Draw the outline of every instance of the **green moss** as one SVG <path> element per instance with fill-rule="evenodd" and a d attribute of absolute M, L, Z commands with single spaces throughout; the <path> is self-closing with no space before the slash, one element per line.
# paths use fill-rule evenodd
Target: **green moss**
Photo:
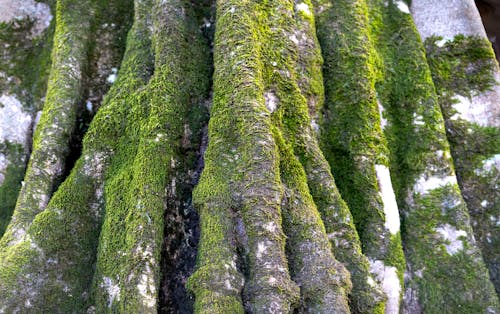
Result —
<path fill-rule="evenodd" d="M 37 110 L 41 110 L 43 105 L 42 100 L 46 92 L 48 77 L 51 65 L 51 49 L 52 49 L 55 24 L 54 19 L 50 24 L 48 28 L 39 36 L 35 37 L 27 36 L 31 31 L 34 21 L 27 19 L 22 19 L 9 23 L 0 23 L 0 43 L 5 48 L 0 56 L 0 70 L 8 76 L 15 79 L 8 81 L 3 79 L 0 83 L 0 90 L 6 90 L 13 94 L 16 94 L 24 105 L 26 111 L 33 113 Z"/>
<path fill-rule="evenodd" d="M 29 228 L 12 229 L 14 233 L 1 239 L 0 262 L 3 279 L 0 283 L 0 300 L 7 310 L 13 309 L 21 305 L 40 312 L 85 312 L 91 304 L 90 293 L 91 276 L 95 259 L 102 215 L 102 196 L 103 176 L 109 162 L 106 158 L 112 156 L 127 120 L 128 105 L 137 98 L 129 94 L 130 90 L 136 90 L 143 84 L 148 70 L 150 57 L 142 42 L 138 42 L 132 34 L 129 39 L 129 49 L 124 61 L 120 76 L 95 119 L 85 139 L 83 155 L 76 164 L 71 174 L 59 188 L 43 213 L 37 215 Z"/>
<path fill-rule="evenodd" d="M 75 128 L 77 110 L 81 95 L 82 74 L 81 70 L 85 63 L 89 32 L 89 24 L 91 19 L 92 3 L 80 2 L 76 4 L 71 1 L 59 1 L 56 10 L 56 17 L 57 23 L 54 38 L 54 48 L 52 52 L 52 62 L 43 113 L 35 133 L 30 160 L 24 181 L 25 185 L 21 190 L 10 227 L 13 230 L 27 227 L 33 220 L 35 216 L 43 210 L 61 179 L 63 168 L 63 161 L 68 154 L 70 138 Z"/>
<path fill-rule="evenodd" d="M 0 71 L 5 77 L 0 78 L 0 92 L 7 95 L 13 95 L 21 101 L 24 111 L 34 117 L 34 112 L 42 107 L 42 99 L 45 94 L 48 72 L 50 68 L 50 54 L 55 22 L 51 23 L 48 29 L 39 36 L 27 36 L 31 33 L 34 21 L 27 19 L 16 20 L 8 23 L 0 22 L 0 44 L 3 48 L 0 54 Z M 21 145 L 5 142 L 0 144 L 0 152 L 7 157 L 9 165 L 4 174 L 5 179 L 0 188 L 0 238 L 8 226 L 14 208 L 26 167 L 28 147 L 22 147 Z"/>
<path fill-rule="evenodd" d="M 12 144 L 8 141 L 0 144 L 0 151 L 5 155 L 7 160 L 11 160 L 16 162 L 16 164 L 9 164 L 3 173 L 4 179 L 0 187 L 0 238 L 1 238 L 6 229 L 8 224 L 10 221 L 13 209 L 14 209 L 18 194 L 21 187 L 21 182 L 24 175 L 26 159 L 24 147 L 18 144 Z"/>
<path fill-rule="evenodd" d="M 314 311 L 323 312 L 333 308 L 338 312 L 349 312 L 349 307 L 347 301 L 347 295 L 352 288 L 349 274 L 344 266 L 335 259 L 322 221 L 308 188 L 306 174 L 300 162 L 294 155 L 291 147 L 287 145 L 277 129 L 274 134 L 280 150 L 280 160 L 281 178 L 285 188 L 285 199 L 283 203 L 283 219 L 284 231 L 288 238 L 287 247 L 292 278 L 301 285 L 301 303 L 299 308 L 305 311 Z"/>
<path fill-rule="evenodd" d="M 97 311 L 124 311 L 155 312 L 157 292 L 159 288 L 159 269 L 161 244 L 163 240 L 164 210 L 171 212 L 178 210 L 175 206 L 186 198 L 182 189 L 175 186 L 184 184 L 181 177 L 176 176 L 177 172 L 183 173 L 194 168 L 195 154 L 188 150 L 192 142 L 191 135 L 185 133 L 191 108 L 198 121 L 191 121 L 193 135 L 198 136 L 206 116 L 201 109 L 208 85 L 208 61 L 201 38 L 190 16 L 176 16 L 177 5 L 186 6 L 181 2 L 162 7 L 158 2 L 154 6 L 163 13 L 153 19 L 153 27 L 160 32 L 154 35 L 152 42 L 155 54 L 155 74 L 146 87 L 137 97 L 142 100 L 131 108 L 131 118 L 134 123 L 129 123 L 120 141 L 117 156 L 112 160 L 105 191 L 107 209 L 99 243 L 100 247 L 97 264 L 97 271 L 94 277 L 94 292 Z M 119 296 L 109 295 L 106 283 L 109 279 L 119 290 Z M 194 38 L 188 45 L 186 38 Z M 176 230 L 165 230 L 172 234 Z M 186 64 L 185 59 L 194 61 Z"/>
<path fill-rule="evenodd" d="M 244 298 L 248 300 L 249 311 L 262 312 L 269 311 L 271 306 L 288 311 L 297 298 L 297 288 L 291 281 L 287 271 L 277 271 L 264 266 L 273 264 L 277 268 L 288 269 L 285 254 L 285 239 L 282 232 L 279 203 L 282 194 L 277 161 L 277 151 L 270 132 L 270 118 L 264 107 L 264 87 L 262 79 L 266 69 L 261 60 L 268 26 L 265 17 L 268 4 L 241 3 L 237 1 L 222 1 L 217 4 L 217 24 L 215 38 L 214 65 L 214 97 L 209 128 L 210 142 L 205 156 L 206 166 L 195 194 L 204 199 L 195 198 L 195 203 L 199 203 L 202 235 L 198 260 L 199 269 L 192 278 L 197 278 L 207 270 L 222 263 L 234 265 L 235 248 L 217 240 L 217 245 L 225 250 L 213 257 L 213 246 L 207 246 L 211 241 L 204 233 L 203 226 L 209 213 L 215 213 L 218 239 L 236 238 L 243 254 L 245 271 L 248 276 L 244 291 Z M 227 227 L 221 228 L 231 209 L 244 226 L 235 226 L 239 234 L 234 235 Z M 241 284 L 233 280 L 230 287 L 219 287 L 221 296 L 232 294 L 237 298 Z M 220 271 L 207 277 L 208 281 L 201 284 L 218 286 L 215 276 L 219 272 L 223 277 L 228 270 Z M 199 298 L 201 290 L 196 293 L 196 308 L 208 301 Z M 221 200 L 220 193 L 228 195 L 229 202 Z M 266 225 L 274 226 L 275 231 L 265 230 Z M 273 277 L 279 285 L 265 279 Z M 216 195 L 209 194 L 214 185 Z M 235 52 L 233 47 L 240 47 Z"/>
<path fill-rule="evenodd" d="M 372 42 L 368 18 L 369 12 L 365 1 L 341 1 L 322 11 L 319 15 L 318 33 L 325 60 L 324 70 L 326 99 L 320 136 L 323 150 L 328 160 L 342 196 L 349 206 L 360 237 L 364 254 L 372 260 L 382 260 L 388 266 L 396 266 L 402 274 L 405 263 L 404 259 L 396 259 L 391 256 L 403 256 L 401 245 L 393 242 L 400 241 L 400 237 L 391 235 L 384 225 L 385 220 L 382 201 L 374 165 L 389 165 L 389 153 L 386 140 L 382 132 L 377 95 L 374 84 L 382 77 L 382 62 Z M 322 5 L 326 7 L 331 3 L 325 1 Z M 332 27 L 338 31 L 332 32 Z"/>
<path fill-rule="evenodd" d="M 452 98 L 455 95 L 450 95 L 449 92 L 470 97 L 477 93 L 483 92 L 489 90 L 496 85 L 494 74 L 497 69 L 494 52 L 491 47 L 491 43 L 485 38 L 471 36 L 457 35 L 453 40 L 447 41 L 442 45 L 437 45 L 437 42 L 444 39 L 441 37 L 431 37 L 427 38 L 424 44 L 427 52 L 427 58 L 432 74 L 433 81 L 436 85 L 440 99 L 440 104 L 445 105 L 446 100 L 441 98 L 446 97 Z M 444 110 L 444 114 L 448 114 L 449 110 Z"/>
<path fill-rule="evenodd" d="M 493 166 L 489 171 L 484 169 L 484 162 L 500 153 L 500 128 L 486 121 L 480 125 L 457 116 L 457 110 L 453 107 L 458 101 L 457 96 L 473 99 L 500 89 L 494 75 L 499 71 L 491 45 L 486 38 L 470 37 L 460 35 L 442 45 L 436 45 L 441 38 L 435 37 L 428 38 L 425 43 L 427 56 L 439 97 L 439 102 L 446 122 L 448 138 L 461 189 L 470 213 L 475 236 L 482 251 L 484 259 L 490 271 L 490 275 L 498 294 L 500 290 L 498 240 L 490 235 L 500 233 L 500 228 L 496 222 L 500 204 L 496 183 L 499 177 L 498 170 Z M 476 110 L 489 110 L 488 106 L 492 108 L 497 105 L 497 97 L 492 95 L 487 98 L 479 100 L 485 108 Z"/>
<path fill-rule="evenodd" d="M 205 242 L 211 241 L 203 232 L 207 213 L 220 213 L 215 217 L 222 222 L 224 213 L 232 209 L 236 235 L 222 227 L 223 223 L 215 223 L 217 239 L 223 240 L 234 238 L 243 256 L 241 268 L 248 279 L 243 295 L 251 312 L 269 311 L 272 304 L 284 311 L 292 310 L 297 300 L 297 289 L 284 271 L 276 272 L 265 267 L 269 264 L 282 265 L 303 288 L 300 308 L 315 309 L 335 308 L 339 311 L 346 308 L 344 289 L 348 290 L 348 280 L 342 275 L 343 269 L 333 258 L 321 220 L 310 195 L 304 170 L 291 149 L 305 144 L 295 140 L 295 135 L 305 131 L 310 135 L 308 109 L 313 114 L 321 104 L 321 100 L 308 104 L 300 92 L 296 70 L 302 73 L 319 73 L 321 62 L 318 50 L 313 50 L 310 56 L 302 56 L 304 64 L 298 65 L 298 48 L 292 35 L 311 41 L 311 28 L 308 34 L 293 33 L 297 26 L 294 15 L 311 23 L 313 17 L 302 12 L 294 12 L 291 3 L 278 3 L 242 4 L 230 1 L 218 4 L 218 22 L 216 34 L 214 96 L 209 134 L 210 142 L 206 155 L 206 166 L 195 195 L 204 198 L 196 200 L 201 208 L 202 237 L 198 262 L 201 267 L 192 278 L 207 277 L 205 271 L 220 264 L 219 260 L 232 257 L 230 248 L 212 258 L 215 262 L 207 263 L 214 245 L 207 250 Z M 315 76 L 312 80 L 300 82 L 303 89 L 311 89 L 310 95 L 320 92 L 321 77 Z M 318 263 L 324 263 L 318 269 L 328 277 L 333 274 L 330 285 L 324 285 L 311 272 Z M 287 246 L 288 264 L 284 256 L 284 238 L 281 228 L 283 219 L 283 232 L 288 236 Z M 214 186 L 217 198 L 203 191 Z M 325 253 L 312 259 L 307 259 L 315 252 L 313 248 Z M 229 197 L 230 201 L 220 199 L 219 192 Z M 221 295 L 227 295 L 227 289 L 221 288 Z M 225 247 L 224 243 L 217 242 L 216 247 Z M 322 237 L 312 236 L 312 232 L 324 235 Z M 206 279 L 217 285 L 212 276 Z M 224 178 L 224 174 L 231 173 L 230 178 Z M 197 298 L 197 303 L 206 302 Z M 295 166 L 288 167 L 289 162 Z"/>
<path fill-rule="evenodd" d="M 377 90 L 387 111 L 389 124 L 385 131 L 389 142 L 391 171 L 393 170 L 398 203 L 402 214 L 402 235 L 408 267 L 407 291 L 411 291 L 418 296 L 418 300 L 404 300 L 408 302 L 417 302 L 424 312 L 445 312 L 449 313 L 458 311 L 475 312 L 485 312 L 489 307 L 496 308 L 497 302 L 486 275 L 484 266 L 477 248 L 472 237 L 469 216 L 457 185 L 453 183 L 454 177 L 453 166 L 445 133 L 444 122 L 437 101 L 437 97 L 423 46 L 410 16 L 400 11 L 391 3 L 386 9 L 381 1 L 371 1 L 371 17 L 374 22 L 373 34 L 377 37 L 377 48 L 383 57 L 385 70 L 385 80 L 377 83 Z M 458 238 L 464 248 L 455 252 L 446 250 L 445 245 L 451 244 L 442 233 L 443 228 L 452 228 L 463 231 L 466 235 Z M 429 179 L 441 180 L 443 185 L 426 192 L 420 189 L 420 183 Z M 445 305 L 441 300 L 447 300 Z"/>

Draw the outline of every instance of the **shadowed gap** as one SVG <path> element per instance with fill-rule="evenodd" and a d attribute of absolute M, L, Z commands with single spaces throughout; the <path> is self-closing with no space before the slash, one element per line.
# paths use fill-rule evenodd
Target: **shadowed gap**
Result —
<path fill-rule="evenodd" d="M 104 96 L 107 93 L 113 82 L 109 79 L 111 75 L 116 74 L 125 50 L 127 34 L 132 25 L 134 8 L 133 7 L 133 0 L 113 0 L 102 4 L 99 8 L 95 21 L 91 27 L 92 38 L 87 52 L 88 62 L 85 66 L 83 73 L 83 94 L 78 105 L 78 111 L 75 130 L 71 136 L 69 144 L 69 153 L 64 162 L 64 170 L 62 176 L 54 187 L 54 193 L 70 173 L 76 162 L 81 157 L 82 149 L 83 139 L 95 114 L 100 106 Z"/>
<path fill-rule="evenodd" d="M 497 60 L 500 62 L 500 0 L 475 0 L 476 5 L 478 9 L 484 26 L 487 34 L 488 38 L 492 44 Z"/>
<path fill-rule="evenodd" d="M 197 184 L 204 166 L 204 153 L 208 145 L 208 117 L 200 119 L 199 114 L 206 114 L 211 104 L 211 96 L 202 103 L 194 104 L 188 118 L 189 122 L 196 120 L 202 120 L 203 124 L 199 129 L 198 134 L 192 134 L 190 146 L 181 152 L 184 156 L 194 156 L 195 164 L 182 166 L 176 170 L 175 178 L 178 191 L 175 204 L 165 204 L 164 223 L 164 238 L 162 246 L 161 267 L 161 274 L 158 313 L 193 313 L 194 297 L 188 293 L 185 286 L 188 278 L 195 270 L 197 252 L 200 235 L 199 216 L 192 203 L 192 191 Z M 210 50 L 210 87 L 212 84 L 213 62 L 213 39 L 215 31 L 215 1 L 211 0 L 193 1 L 187 1 L 187 5 L 192 6 L 200 30 L 206 42 L 206 48 Z"/>

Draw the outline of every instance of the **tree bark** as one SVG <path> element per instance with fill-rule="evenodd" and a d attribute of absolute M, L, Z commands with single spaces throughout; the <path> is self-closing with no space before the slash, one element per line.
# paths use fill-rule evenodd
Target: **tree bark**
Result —
<path fill-rule="evenodd" d="M 482 251 L 484 259 L 497 292 L 500 293 L 500 244 L 494 235 L 500 232 L 499 214 L 500 210 L 500 196 L 498 188 L 500 178 L 500 71 L 491 46 L 485 32 L 478 12 L 472 1 L 455 1 L 453 7 L 446 5 L 438 10 L 444 18 L 455 22 L 445 27 L 440 25 L 432 29 L 424 28 L 424 19 L 434 16 L 422 9 L 429 4 L 425 1 L 414 1 L 412 9 L 420 33 L 425 42 L 427 56 L 437 90 L 440 104 L 445 120 L 446 129 L 459 184 L 470 214 L 475 237 Z M 458 6 L 468 13 L 455 17 L 453 11 Z"/>
<path fill-rule="evenodd" d="M 498 145 L 497 104 L 491 94 L 497 92 L 498 67 L 482 32 L 453 38 L 438 32 L 428 36 L 420 21 L 433 18 L 432 1 L 413 0 L 411 14 L 405 2 L 374 0 L 338 1 L 173 0 L 95 1 L 58 0 L 47 4 L 24 0 L 24 8 L 33 8 L 24 19 L 3 16 L 0 41 L 8 46 L 0 58 L 0 128 L 0 219 L 0 313 L 22 312 L 79 313 L 429 313 L 500 313 L 494 286 L 496 270 L 497 217 Z M 471 97 L 471 103 L 488 98 L 486 124 L 473 120 L 474 114 L 456 109 L 456 97 Z M 21 59 L 27 53 L 36 71 L 28 75 Z M 472 153 L 464 147 L 474 139 L 481 139 Z M 452 78 L 443 69 L 464 74 Z M 37 110 L 42 114 L 32 133 Z M 442 45 L 434 35 L 450 39 Z M 50 10 L 56 8 L 50 27 Z"/>

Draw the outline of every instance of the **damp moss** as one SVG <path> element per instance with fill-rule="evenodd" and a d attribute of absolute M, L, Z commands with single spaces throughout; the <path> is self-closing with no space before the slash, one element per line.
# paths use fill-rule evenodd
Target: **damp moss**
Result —
<path fill-rule="evenodd" d="M 335 258 L 319 213 L 315 205 L 307 184 L 306 174 L 300 162 L 294 155 L 290 146 L 286 145 L 278 130 L 275 130 L 275 137 L 280 149 L 280 160 L 281 178 L 285 188 L 285 197 L 283 203 L 283 218 L 284 230 L 288 237 L 287 246 L 292 278 L 301 285 L 301 300 L 299 308 L 304 311 L 315 311 L 322 312 L 332 309 L 339 313 L 350 313 L 347 295 L 351 292 L 352 286 L 349 274 L 345 266 L 338 262 Z"/>
<path fill-rule="evenodd" d="M 269 24 L 264 19 L 266 4 L 239 3 L 235 1 L 225 1 L 217 4 L 218 11 L 214 55 L 215 72 L 214 77 L 214 98 L 209 129 L 210 142 L 206 155 L 214 149 L 220 157 L 212 169 L 214 174 L 206 173 L 210 168 L 205 168 L 200 183 L 202 184 L 204 175 L 209 176 L 220 173 L 220 166 L 234 168 L 232 176 L 215 185 L 231 186 L 234 212 L 241 220 L 240 232 L 245 233 L 245 241 L 238 236 L 241 248 L 244 252 L 244 265 L 247 278 L 243 293 L 249 311 L 268 311 L 275 307 L 286 311 L 290 310 L 297 297 L 297 287 L 291 282 L 287 269 L 285 250 L 285 240 L 281 227 L 281 223 L 279 202 L 282 194 L 277 161 L 277 151 L 270 132 L 270 118 L 264 107 L 264 89 L 262 78 L 265 69 L 262 63 L 263 38 Z M 280 285 L 264 279 L 272 276 Z M 266 224 L 274 226 L 271 231 L 265 229 Z M 206 166 L 215 162 L 206 158 Z M 233 154 L 223 153 L 222 146 Z M 271 269 L 264 265 L 277 265 Z M 228 210 L 225 205 L 220 210 Z M 202 213 L 201 220 L 205 220 Z M 200 250 L 203 245 L 203 237 Z"/>
<path fill-rule="evenodd" d="M 272 310 L 288 311 L 297 306 L 298 297 L 297 288 L 288 278 L 288 268 L 293 278 L 303 286 L 300 308 L 306 309 L 335 308 L 340 311 L 346 307 L 342 289 L 349 286 L 340 273 L 332 279 L 332 283 L 340 286 L 338 290 L 322 286 L 317 279 L 306 275 L 316 263 L 325 263 L 323 269 L 335 272 L 336 263 L 328 251 L 324 256 L 311 258 L 308 250 L 318 245 L 323 250 L 330 250 L 327 240 L 322 242 L 310 234 L 313 230 L 327 238 L 307 188 L 307 181 L 301 165 L 289 149 L 298 144 L 293 135 L 309 128 L 308 106 L 296 83 L 297 47 L 295 41 L 303 40 L 307 35 L 295 31 L 294 15 L 312 19 L 306 12 L 296 12 L 291 3 L 281 3 L 239 4 L 229 1 L 218 4 L 218 26 L 216 36 L 214 91 L 214 101 L 209 132 L 210 142 L 206 155 L 206 166 L 196 193 L 205 187 L 204 180 L 220 180 L 218 168 L 222 166 L 233 176 L 221 182 L 211 182 L 217 189 L 230 185 L 234 191 L 230 202 L 219 206 L 220 210 L 227 210 L 232 206 L 236 234 L 228 233 L 227 228 L 214 233 L 225 239 L 234 237 L 238 248 L 243 253 L 241 267 L 248 280 L 243 295 L 249 310 L 258 312 Z M 200 249 L 199 264 L 204 265 L 209 253 L 203 246 L 203 221 L 207 219 L 202 212 L 202 239 Z M 203 209 L 216 209 L 220 201 L 212 202 L 205 198 Z M 283 258 L 284 243 L 283 230 L 289 239 L 287 243 L 288 261 Z M 280 265 L 281 271 L 267 269 L 267 264 Z M 324 293 L 325 298 L 316 298 L 311 292 Z M 320 87 L 311 82 L 303 82 L 303 86 Z M 285 149 L 281 132 L 287 132 Z M 289 160 L 297 167 L 285 168 Z M 227 250 L 225 259 L 231 257 L 231 251 Z M 305 64 L 301 71 L 310 71 Z M 209 269 L 207 263 L 199 269 Z M 227 294 L 227 289 L 221 289 L 223 295 Z M 339 297 L 331 299 L 337 292 Z M 309 110 L 316 110 L 314 104 Z M 232 34 L 236 28 L 240 32 Z"/>
<path fill-rule="evenodd" d="M 351 290 L 351 280 L 346 277 L 345 268 L 335 257 L 336 251 L 328 241 L 322 219 L 314 202 L 314 196 L 309 189 L 311 184 L 328 185 L 332 183 L 331 175 L 313 183 L 307 179 L 326 165 L 314 133 L 314 127 L 318 120 L 319 112 L 323 105 L 323 92 L 321 68 L 323 62 L 315 32 L 313 9 L 311 2 L 305 1 L 288 8 L 284 6 L 276 9 L 281 15 L 270 13 L 270 29 L 265 58 L 268 71 L 265 73 L 266 91 L 276 97 L 276 109 L 270 110 L 275 128 L 273 132 L 280 151 L 281 179 L 285 189 L 285 198 L 283 208 L 284 231 L 289 239 L 287 247 L 292 277 L 302 288 L 300 309 L 320 312 L 328 308 L 334 308 L 339 312 L 348 311 L 347 295 Z M 337 274 L 330 278 L 330 284 L 325 286 L 310 272 L 315 268 Z M 320 169 L 313 169 L 311 163 L 321 164 Z M 316 296 L 312 296 L 310 291 L 317 291 Z M 312 252 L 325 252 L 317 256 Z M 306 257 L 314 255 L 312 260 Z"/>

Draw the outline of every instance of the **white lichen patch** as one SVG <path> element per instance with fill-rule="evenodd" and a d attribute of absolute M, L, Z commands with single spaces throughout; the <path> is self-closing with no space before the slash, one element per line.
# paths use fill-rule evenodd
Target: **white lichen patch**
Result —
<path fill-rule="evenodd" d="M 226 289 L 231 290 L 233 290 L 233 288 L 229 280 L 230 279 L 226 279 L 224 282 Z"/>
<path fill-rule="evenodd" d="M 256 255 L 257 259 L 261 259 L 263 254 L 265 253 L 267 249 L 267 245 L 263 242 L 259 242 L 257 246 L 257 248 Z"/>
<path fill-rule="evenodd" d="M 16 1 L 0 0 L 0 22 L 10 22 L 14 20 L 21 20 L 29 18 L 35 22 L 31 31 L 32 36 L 38 36 L 49 26 L 53 17 L 51 14 L 50 8 L 48 4 L 31 0 L 18 0 Z"/>
<path fill-rule="evenodd" d="M 271 285 L 275 285 L 277 283 L 277 279 L 271 276 L 270 278 L 269 276 L 268 283 Z"/>
<path fill-rule="evenodd" d="M 419 126 L 424 125 L 425 125 L 425 121 L 423 120 L 423 116 L 419 115 L 418 116 L 415 112 L 413 115 L 414 121 L 413 119 L 414 124 Z"/>
<path fill-rule="evenodd" d="M 92 112 L 93 110 L 93 105 L 91 101 L 89 100 L 87 100 L 86 105 L 85 104 L 87 111 Z"/>
<path fill-rule="evenodd" d="M 404 13 L 409 14 L 410 14 L 410 11 L 407 5 L 404 1 L 398 0 L 400 1 L 396 1 L 396 5 L 399 10 Z"/>
<path fill-rule="evenodd" d="M 452 175 L 453 176 L 430 176 L 422 175 L 417 181 L 414 186 L 414 192 L 418 193 L 422 195 L 427 194 L 429 191 L 449 185 L 456 185 L 457 183 L 456 176 Z"/>
<path fill-rule="evenodd" d="M 8 159 L 6 158 L 4 154 L 0 153 L 0 185 L 3 184 L 3 183 L 5 179 L 5 172 L 7 167 L 9 163 Z"/>
<path fill-rule="evenodd" d="M 463 250 L 463 240 L 460 238 L 466 238 L 467 234 L 464 230 L 459 230 L 449 224 L 445 224 L 436 228 L 435 231 L 441 235 L 448 244 L 444 244 L 449 255 L 455 255 L 458 251 Z"/>
<path fill-rule="evenodd" d="M 113 68 L 112 67 L 111 72 L 106 79 L 106 80 L 109 84 L 113 84 L 116 81 L 117 77 L 117 70 L 118 72 L 117 68 Z"/>
<path fill-rule="evenodd" d="M 31 127 L 32 119 L 31 115 L 23 111 L 21 102 L 14 96 L 2 94 L 0 97 L 0 142 L 9 141 L 12 143 L 16 143 L 26 145 L 30 128 Z"/>
<path fill-rule="evenodd" d="M 306 3 L 301 2 L 296 5 L 296 9 L 298 12 L 302 12 L 304 14 L 308 16 L 311 16 L 312 14 L 309 7 Z"/>
<path fill-rule="evenodd" d="M 377 287 L 377 284 L 376 283 L 371 276 L 368 276 L 367 279 L 367 284 L 371 287 Z"/>
<path fill-rule="evenodd" d="M 370 264 L 370 272 L 374 274 L 376 280 L 382 285 L 382 290 L 387 297 L 387 300 L 385 312 L 387 314 L 398 314 L 400 301 L 401 287 L 396 268 L 392 266 L 385 266 L 382 260 L 369 260 Z"/>
<path fill-rule="evenodd" d="M 436 155 L 439 160 L 443 159 L 447 160 L 451 158 L 449 151 L 437 150 L 436 153 Z"/>
<path fill-rule="evenodd" d="M 42 115 L 42 111 L 40 110 L 41 111 L 37 111 L 37 113 L 36 113 L 33 125 L 33 134 L 34 134 L 39 123 Z"/>
<path fill-rule="evenodd" d="M 277 230 L 277 227 L 275 223 L 273 222 L 269 222 L 264 225 L 264 229 L 268 231 L 269 232 L 274 234 Z"/>
<path fill-rule="evenodd" d="M 385 111 L 383 106 L 378 97 L 377 95 L 377 105 L 378 105 L 380 120 L 380 124 L 383 131 L 387 125 L 387 119 L 384 118 L 384 111 Z"/>
<path fill-rule="evenodd" d="M 397 234 L 400 229 L 400 220 L 398 208 L 396 201 L 395 195 L 392 184 L 389 169 L 384 165 L 375 165 L 375 168 L 379 186 L 380 194 L 382 198 L 385 217 L 385 226 L 391 234 Z"/>
<path fill-rule="evenodd" d="M 143 265 L 142 269 L 139 273 L 139 281 L 136 287 L 141 297 L 141 300 L 144 306 L 155 310 L 156 304 L 156 294 L 157 294 L 155 282 L 155 275 L 153 271 L 155 263 L 153 248 L 150 244 L 145 247 L 141 242 L 132 250 L 134 255 L 134 256 L 140 260 L 142 260 L 141 265 Z M 128 276 L 129 280 L 137 275 L 137 271 L 133 271 Z M 139 226 L 141 230 L 144 227 Z"/>
<path fill-rule="evenodd" d="M 496 216 L 490 216 L 489 218 L 491 223 L 493 224 L 491 225 L 499 226 L 500 224 L 500 216 L 494 217 Z"/>
<path fill-rule="evenodd" d="M 316 121 L 317 120 L 313 119 L 311 121 L 311 125 L 312 129 L 316 132 L 319 132 L 320 131 L 320 127 Z"/>
<path fill-rule="evenodd" d="M 25 307 L 27 308 L 31 308 L 34 306 L 30 303 L 32 302 L 28 299 L 24 302 Z"/>
<path fill-rule="evenodd" d="M 120 289 L 118 285 L 114 283 L 112 279 L 108 277 L 103 277 L 102 283 L 100 285 L 101 288 L 105 289 L 105 290 L 108 295 L 108 307 L 111 307 L 114 301 L 119 301 L 120 299 Z"/>
<path fill-rule="evenodd" d="M 488 175 L 491 171 L 497 169 L 495 170 L 500 171 L 500 154 L 497 154 L 493 156 L 492 157 L 482 161 L 482 165 L 481 168 L 477 169 L 474 171 L 476 175 L 483 176 Z"/>
<path fill-rule="evenodd" d="M 454 39 L 450 38 L 444 37 L 446 38 L 443 38 L 435 42 L 436 46 L 440 47 L 444 47 L 444 45 L 448 42 L 452 41 Z"/>
<path fill-rule="evenodd" d="M 423 269 L 418 269 L 420 270 L 415 271 L 415 276 L 419 278 L 423 278 Z"/>
<path fill-rule="evenodd" d="M 102 182 L 101 181 L 97 187 L 96 187 L 94 195 L 95 195 L 95 199 L 89 206 L 90 209 L 94 215 L 95 219 L 98 220 L 101 218 L 102 212 L 102 208 L 104 204 L 103 195 L 104 191 L 104 187 Z"/>
<path fill-rule="evenodd" d="M 142 302 L 146 307 L 154 309 L 156 305 L 156 288 L 154 280 L 154 275 L 148 263 L 146 263 L 145 272 L 141 274 L 139 283 L 137 286 L 139 293 L 142 297 Z"/>
<path fill-rule="evenodd" d="M 44 209 L 48 204 L 49 200 L 49 196 L 43 192 L 37 191 L 39 193 L 34 194 L 33 197 L 34 200 L 38 200 L 38 203 L 39 209 Z"/>
<path fill-rule="evenodd" d="M 453 99 L 455 102 L 452 106 L 456 113 L 450 117 L 450 120 L 455 120 L 462 119 L 471 123 L 475 123 L 481 126 L 500 126 L 499 115 L 500 109 L 495 109 L 496 103 L 492 103 L 486 99 L 488 92 L 487 92 L 482 95 L 473 96 L 470 98 L 459 95 L 455 95 Z"/>
<path fill-rule="evenodd" d="M 274 112 L 276 110 L 278 103 L 278 99 L 274 93 L 275 92 L 269 91 L 264 93 L 265 104 L 267 108 L 270 112 Z"/>
<path fill-rule="evenodd" d="M 106 81 L 110 84 L 112 84 L 116 81 L 117 75 L 113 73 L 109 75 L 106 79 Z"/>
<path fill-rule="evenodd" d="M 106 154 L 102 152 L 95 152 L 94 154 L 90 155 L 85 155 L 84 159 L 84 163 L 83 170 L 84 174 L 93 178 L 97 178 L 101 176 L 104 170 L 104 167 L 106 159 Z"/>
<path fill-rule="evenodd" d="M 10 232 L 11 232 L 11 235 L 12 239 L 9 243 L 8 246 L 13 246 L 18 244 L 25 240 L 28 237 L 24 228 L 17 225 L 13 225 L 13 226 Z"/>

